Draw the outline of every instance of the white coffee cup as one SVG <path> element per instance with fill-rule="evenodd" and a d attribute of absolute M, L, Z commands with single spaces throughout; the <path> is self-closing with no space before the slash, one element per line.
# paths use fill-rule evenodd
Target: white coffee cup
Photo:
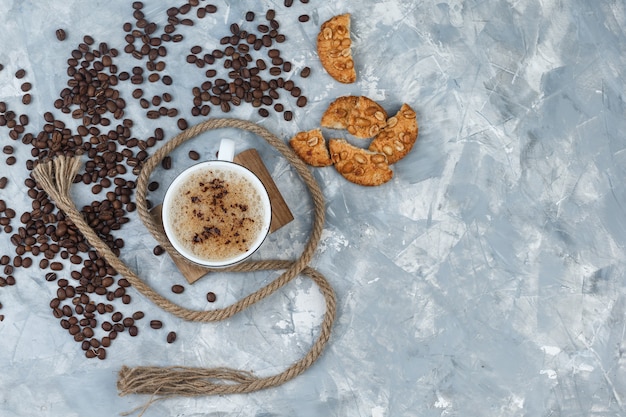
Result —
<path fill-rule="evenodd" d="M 229 139 L 221 139 L 217 160 L 201 162 L 188 168 L 176 177 L 166 192 L 162 208 L 162 219 L 165 232 L 172 246 L 185 258 L 199 265 L 214 268 L 221 268 L 236 264 L 248 258 L 260 247 L 269 232 L 271 220 L 271 207 L 268 192 L 259 178 L 245 167 L 233 162 L 234 152 L 234 142 Z"/>

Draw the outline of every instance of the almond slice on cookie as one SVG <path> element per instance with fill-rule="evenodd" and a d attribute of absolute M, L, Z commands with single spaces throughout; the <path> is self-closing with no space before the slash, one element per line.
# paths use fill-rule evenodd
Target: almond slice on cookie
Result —
<path fill-rule="evenodd" d="M 389 168 L 385 155 L 360 148 L 354 146 L 342 139 L 329 139 L 329 146 L 331 157 L 335 167 L 340 174 L 349 181 L 364 186 L 375 186 L 383 184 L 389 181 L 393 176 L 393 171 Z"/>
<path fill-rule="evenodd" d="M 312 166 L 319 167 L 328 166 L 332 164 L 326 141 L 322 135 L 322 131 L 319 128 L 297 133 L 289 142 L 295 153 L 306 163 Z"/>
<path fill-rule="evenodd" d="M 371 151 L 382 153 L 387 157 L 389 164 L 393 164 L 407 155 L 415 143 L 418 135 L 418 126 L 416 118 L 416 112 L 405 102 L 395 116 L 390 117 L 387 121 L 387 126 L 383 128 L 370 144 L 369 149 Z"/>
<path fill-rule="evenodd" d="M 378 134 L 382 128 L 386 127 L 387 119 L 387 113 L 380 105 L 373 100 L 365 96 L 341 96 L 331 103 L 323 115 L 321 121 L 321 126 L 336 129 L 347 129 L 349 133 L 359 138 L 370 138 Z"/>
<path fill-rule="evenodd" d="M 354 63 L 351 51 L 350 24 L 350 14 L 336 15 L 322 24 L 317 39 L 317 50 L 322 65 L 331 76 L 336 80 L 343 83 L 354 83 L 356 80 L 356 72 L 354 68 Z"/>

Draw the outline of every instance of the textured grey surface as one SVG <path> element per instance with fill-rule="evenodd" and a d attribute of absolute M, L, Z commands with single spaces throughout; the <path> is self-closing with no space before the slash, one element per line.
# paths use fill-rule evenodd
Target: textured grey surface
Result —
<path fill-rule="evenodd" d="M 285 139 L 297 131 L 314 128 L 331 100 L 343 94 L 368 95 L 393 114 L 405 101 L 416 109 L 420 126 L 419 141 L 409 156 L 396 165 L 392 182 L 372 190 L 347 183 L 331 168 L 314 170 L 327 198 L 327 223 L 313 265 L 327 276 L 338 294 L 338 316 L 328 348 L 319 361 L 303 375 L 281 387 L 253 394 L 206 398 L 174 398 L 155 403 L 146 416 L 254 415 L 259 416 L 618 416 L 626 414 L 625 266 L 626 226 L 626 154 L 625 127 L 626 7 L 622 1 L 531 1 L 347 2 L 284 6 L 281 1 L 216 2 L 220 12 L 192 29 L 180 49 L 170 48 L 171 71 L 179 75 L 173 89 L 181 109 L 189 109 L 190 88 L 201 78 L 183 60 L 191 44 L 213 44 L 248 10 L 276 9 L 288 41 L 281 48 L 298 69 L 310 65 L 314 73 L 300 84 L 310 103 L 290 124 L 277 117 L 263 119 L 245 105 L 229 115 L 257 121 Z M 182 322 L 161 312 L 135 292 L 133 306 L 178 331 L 179 341 L 167 346 L 162 333 L 143 327 L 135 339 L 124 335 L 110 347 L 107 361 L 86 360 L 78 346 L 51 315 L 48 303 L 56 290 L 34 269 L 19 271 L 17 286 L 0 288 L 4 319 L 0 326 L 0 416 L 112 416 L 142 405 L 148 397 L 118 397 L 114 381 L 120 365 L 234 366 L 264 375 L 278 372 L 305 353 L 316 336 L 324 305 L 318 290 L 307 279 L 298 279 L 273 296 L 224 323 L 203 325 Z M 122 49 L 121 24 L 130 18 L 131 9 L 121 1 L 24 2 L 11 0 L 0 3 L 0 63 L 0 100 L 19 104 L 19 84 L 12 76 L 17 67 L 27 68 L 37 100 L 28 108 L 32 125 L 37 126 L 65 83 L 65 60 L 85 33 Z M 284 160 L 253 136 L 235 134 L 240 149 L 257 146 L 297 219 L 276 233 L 263 247 L 258 256 L 293 258 L 300 253 L 310 228 L 311 205 L 297 176 Z M 322 71 L 314 49 L 317 26 L 332 15 L 350 11 L 358 78 L 354 85 L 338 85 Z M 165 294 L 176 278 L 170 260 L 150 256 L 153 243 L 136 218 L 127 227 L 124 259 Z M 239 277 L 216 275 L 199 282 L 175 299 L 199 308 L 209 308 L 203 297 L 208 289 L 218 293 L 218 306 L 231 303 L 274 277 L 261 273 Z M 29 149 L 17 149 L 19 163 L 8 174 L 10 185 L 0 193 L 17 207 L 30 203 L 20 193 Z M 138 137 L 149 135 L 154 126 L 145 118 L 132 131 Z M 146 13 L 159 16 L 170 5 L 150 1 Z M 53 36 L 57 27 L 67 28 L 69 40 L 59 43 Z M 7 234 L 1 234 L 2 253 L 13 253 Z M 174 120 L 162 122 L 169 136 L 177 133 Z M 201 147 L 207 156 L 214 151 L 215 142 L 205 141 Z M 313 20 L 301 26 L 296 16 L 308 12 Z M 0 130 L 3 145 L 10 139 Z"/>

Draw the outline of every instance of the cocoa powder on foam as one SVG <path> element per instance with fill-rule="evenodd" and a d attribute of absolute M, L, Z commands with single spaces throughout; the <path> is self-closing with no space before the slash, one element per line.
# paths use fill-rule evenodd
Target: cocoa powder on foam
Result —
<path fill-rule="evenodd" d="M 192 174 L 179 188 L 171 201 L 170 208 L 173 230 L 181 245 L 199 258 L 212 261 L 222 261 L 233 258 L 250 249 L 263 229 L 263 207 L 259 193 L 251 182 L 231 172 L 209 170 Z"/>

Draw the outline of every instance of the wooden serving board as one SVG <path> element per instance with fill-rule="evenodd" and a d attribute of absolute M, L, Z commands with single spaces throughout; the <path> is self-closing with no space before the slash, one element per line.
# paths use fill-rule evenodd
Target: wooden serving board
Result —
<path fill-rule="evenodd" d="M 272 218 L 270 226 L 270 233 L 279 229 L 293 220 L 293 216 L 282 195 L 278 189 L 269 172 L 255 149 L 249 149 L 237 154 L 234 158 L 234 162 L 244 166 L 257 175 L 261 180 L 267 189 L 270 199 L 271 204 Z M 208 272 L 207 268 L 198 265 L 173 256 L 174 262 L 183 275 L 190 284 L 195 282 L 202 277 Z M 162 205 L 157 205 L 151 211 L 156 223 L 162 226 Z M 162 228 L 161 233 L 165 234 Z"/>

